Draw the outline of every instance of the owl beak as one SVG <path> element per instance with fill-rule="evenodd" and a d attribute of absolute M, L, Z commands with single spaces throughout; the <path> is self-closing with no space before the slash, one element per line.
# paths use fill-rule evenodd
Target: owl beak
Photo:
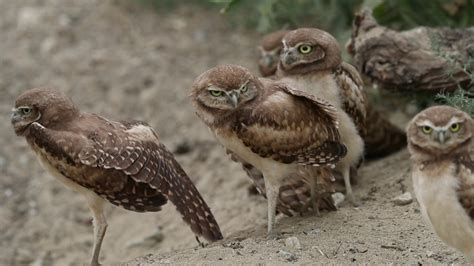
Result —
<path fill-rule="evenodd" d="M 13 108 L 11 113 L 10 116 L 11 123 L 13 124 L 19 121 L 21 117 L 21 115 L 19 109 L 15 108 Z"/>
<path fill-rule="evenodd" d="M 442 130 L 436 132 L 436 139 L 440 144 L 444 144 L 449 138 L 450 137 L 446 135 L 446 131 Z"/>
<path fill-rule="evenodd" d="M 294 52 L 292 50 L 286 49 L 288 50 L 284 50 L 281 55 L 281 59 L 285 66 L 286 64 L 287 66 L 293 64 L 297 59 Z"/>
<path fill-rule="evenodd" d="M 232 91 L 232 92 L 228 94 L 228 98 L 234 109 L 235 108 L 236 108 L 238 104 L 239 96 L 239 92 L 235 91 Z"/>
<path fill-rule="evenodd" d="M 269 55 L 265 55 L 262 59 L 262 63 L 265 67 L 269 68 L 270 67 L 274 64 L 274 61 L 273 56 Z"/>

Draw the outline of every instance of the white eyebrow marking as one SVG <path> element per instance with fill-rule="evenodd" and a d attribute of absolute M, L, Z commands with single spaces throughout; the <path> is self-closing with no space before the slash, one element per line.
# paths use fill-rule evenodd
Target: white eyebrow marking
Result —
<path fill-rule="evenodd" d="M 427 120 L 423 120 L 415 124 L 419 127 L 428 126 L 432 128 L 432 129 L 436 131 L 447 130 L 452 124 L 461 122 L 461 120 L 460 119 L 456 117 L 452 117 L 449 121 L 445 126 L 435 126 L 431 121 Z"/>

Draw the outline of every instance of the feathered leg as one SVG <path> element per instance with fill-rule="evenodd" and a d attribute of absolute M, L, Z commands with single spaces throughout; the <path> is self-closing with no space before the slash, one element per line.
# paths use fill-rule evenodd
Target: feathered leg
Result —
<path fill-rule="evenodd" d="M 345 167 L 341 170 L 343 171 L 343 175 L 346 192 L 346 196 L 351 203 L 356 207 L 360 205 L 358 204 L 360 203 L 356 202 L 352 189 L 350 177 L 350 167 Z"/>
<path fill-rule="evenodd" d="M 99 260 L 99 256 L 102 243 L 108 225 L 107 224 L 103 209 L 104 203 L 103 199 L 102 199 L 97 196 L 94 196 L 90 199 L 88 199 L 89 207 L 93 215 L 94 235 L 93 255 L 90 264 L 92 266 L 96 266 L 100 265 Z"/>
<path fill-rule="evenodd" d="M 276 233 L 274 228 L 275 226 L 276 213 L 276 209 L 279 193 L 279 189 L 280 185 L 276 182 L 271 182 L 273 181 L 269 178 L 265 178 L 265 182 L 266 192 L 268 204 L 268 215 L 267 236 L 269 238 L 275 238 L 277 234 Z"/>

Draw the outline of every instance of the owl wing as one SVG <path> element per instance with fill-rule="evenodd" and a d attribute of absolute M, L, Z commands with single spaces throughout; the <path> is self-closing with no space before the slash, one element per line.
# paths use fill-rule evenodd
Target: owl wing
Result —
<path fill-rule="evenodd" d="M 461 204 L 464 208 L 466 212 L 471 218 L 474 223 L 474 143 L 472 140 L 467 152 L 460 157 L 459 161 L 458 174 L 460 182 L 459 183 L 459 187 L 457 192 L 459 200 Z"/>
<path fill-rule="evenodd" d="M 334 76 L 340 89 L 341 98 L 344 111 L 351 117 L 360 135 L 364 137 L 366 133 L 366 129 L 367 101 L 365 93 L 363 89 L 363 82 L 356 68 L 348 63 L 343 62 L 339 68 L 336 71 Z"/>
<path fill-rule="evenodd" d="M 243 143 L 255 153 L 264 158 L 271 158 L 282 163 L 288 164 L 292 163 L 304 165 L 327 165 L 335 163 L 348 152 L 346 147 L 341 143 L 338 128 L 338 121 L 336 117 L 336 109 L 328 103 L 301 91 L 290 88 L 286 83 L 273 82 L 266 91 L 267 95 L 263 101 L 247 112 L 235 126 L 234 130 Z"/>
<path fill-rule="evenodd" d="M 159 140 L 157 135 L 151 127 L 142 122 L 115 122 L 93 115 L 88 115 L 73 128 L 63 131 L 57 131 L 46 128 L 35 122 L 31 129 L 36 137 L 35 144 L 59 158 L 65 158 L 73 170 L 64 169 L 65 175 L 80 184 L 89 188 L 112 203 L 136 211 L 142 208 L 149 196 L 160 198 L 160 206 L 166 203 L 167 198 L 174 204 L 185 222 L 189 224 L 193 232 L 204 237 L 211 242 L 223 238 L 220 229 L 209 208 L 192 182 L 173 156 Z M 77 170 L 86 168 L 77 176 Z"/>

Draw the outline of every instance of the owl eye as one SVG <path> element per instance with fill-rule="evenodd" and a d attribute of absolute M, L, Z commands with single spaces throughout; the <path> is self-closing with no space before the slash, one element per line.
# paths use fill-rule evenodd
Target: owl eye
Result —
<path fill-rule="evenodd" d="M 455 132 L 454 133 L 459 131 L 461 129 L 461 125 L 458 123 L 453 123 L 450 127 L 451 132 Z"/>
<path fill-rule="evenodd" d="M 222 96 L 223 92 L 219 90 L 209 90 L 210 94 L 215 97 L 219 97 Z"/>
<path fill-rule="evenodd" d="M 300 53 L 305 54 L 307 54 L 311 52 L 312 51 L 312 47 L 309 45 L 300 45 L 298 49 Z"/>
<path fill-rule="evenodd" d="M 31 114 L 32 110 L 32 108 L 26 107 L 22 108 L 21 109 L 22 115 L 27 115 Z"/>
<path fill-rule="evenodd" d="M 245 85 L 239 90 L 244 93 L 248 91 L 248 87 L 249 86 Z"/>
<path fill-rule="evenodd" d="M 422 129 L 423 133 L 428 134 L 430 134 L 431 133 L 433 129 L 431 127 L 427 126 L 422 126 Z"/>

